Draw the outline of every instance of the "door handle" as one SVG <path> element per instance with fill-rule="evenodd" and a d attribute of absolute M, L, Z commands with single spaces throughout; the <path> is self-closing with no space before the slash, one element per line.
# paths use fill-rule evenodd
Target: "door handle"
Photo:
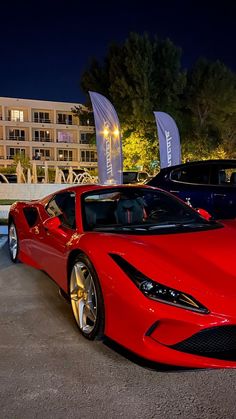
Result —
<path fill-rule="evenodd" d="M 171 190 L 168 192 L 173 193 L 180 193 L 180 191 L 175 190 Z"/>
<path fill-rule="evenodd" d="M 40 233 L 39 228 L 40 227 L 36 226 L 32 228 L 32 233 L 35 233 L 33 234 L 38 235 Z"/>

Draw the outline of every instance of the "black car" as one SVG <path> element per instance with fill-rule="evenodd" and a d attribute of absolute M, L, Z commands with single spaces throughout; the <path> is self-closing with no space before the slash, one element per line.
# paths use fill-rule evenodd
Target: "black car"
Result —
<path fill-rule="evenodd" d="M 0 183 L 16 183 L 17 181 L 17 175 L 15 174 L 0 174 Z"/>
<path fill-rule="evenodd" d="M 123 171 L 123 183 L 126 184 L 133 184 L 137 183 L 142 184 L 147 182 L 151 178 L 147 172 L 141 171 Z"/>
<path fill-rule="evenodd" d="M 157 175 L 147 183 L 151 186 L 157 186 L 174 194 L 183 200 L 188 202 L 195 208 L 199 207 L 205 209 L 216 219 L 231 218 L 236 218 L 236 160 L 208 160 L 204 161 L 198 161 L 190 162 L 162 169 Z"/>

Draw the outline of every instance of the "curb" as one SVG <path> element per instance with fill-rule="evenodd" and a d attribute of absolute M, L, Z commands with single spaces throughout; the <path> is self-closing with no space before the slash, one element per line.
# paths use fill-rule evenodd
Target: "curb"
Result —
<path fill-rule="evenodd" d="M 0 236 L 0 249 L 6 244 L 7 240 L 7 236 L 3 235 L 5 236 Z"/>
<path fill-rule="evenodd" d="M 0 225 L 0 236 L 3 235 L 7 235 L 8 233 L 8 226 L 6 225 Z"/>

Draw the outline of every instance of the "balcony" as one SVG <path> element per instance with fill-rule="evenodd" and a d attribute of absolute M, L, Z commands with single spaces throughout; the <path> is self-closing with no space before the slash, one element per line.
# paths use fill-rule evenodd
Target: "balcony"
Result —
<path fill-rule="evenodd" d="M 33 156 L 32 160 L 37 161 L 45 162 L 46 161 L 55 161 L 54 157 L 50 156 Z"/>
<path fill-rule="evenodd" d="M 68 139 L 70 140 L 66 139 L 59 139 L 57 138 L 56 142 L 60 144 L 74 144 L 78 143 L 77 139 Z"/>
<path fill-rule="evenodd" d="M 33 120 L 33 122 L 40 123 L 52 123 L 51 119 L 44 118 L 40 118 L 34 117 Z"/>
<path fill-rule="evenodd" d="M 7 155 L 7 160 L 12 160 L 17 156 L 19 156 L 19 154 L 17 153 L 14 155 Z M 21 156 L 24 157 L 30 157 L 27 155 L 28 156 L 23 155 Z"/>
<path fill-rule="evenodd" d="M 62 120 L 58 119 L 57 122 L 57 124 L 70 125 L 74 125 L 72 121 L 73 120 Z"/>
<path fill-rule="evenodd" d="M 53 142 L 53 140 L 54 139 L 50 138 L 37 137 L 35 138 L 36 137 L 32 138 L 32 141 L 37 142 Z"/>
<path fill-rule="evenodd" d="M 75 158 L 68 156 L 70 157 L 62 157 L 58 156 L 57 161 L 60 161 L 58 162 L 63 161 L 74 161 L 75 159 Z"/>
<path fill-rule="evenodd" d="M 11 137 L 7 137 L 6 140 L 17 141 L 26 141 L 25 137 L 19 136 L 15 136 L 13 137 L 12 135 Z"/>
<path fill-rule="evenodd" d="M 20 123 L 29 122 L 29 119 L 24 117 L 25 118 L 20 117 L 20 118 L 9 116 L 5 117 L 5 118 L 3 117 L 1 118 L 2 120 L 7 121 L 15 122 Z"/>

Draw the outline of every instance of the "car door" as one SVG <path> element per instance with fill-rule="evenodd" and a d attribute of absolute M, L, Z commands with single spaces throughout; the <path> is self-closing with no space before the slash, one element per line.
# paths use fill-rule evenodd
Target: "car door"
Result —
<path fill-rule="evenodd" d="M 56 217 L 60 218 L 61 224 L 60 229 L 48 229 L 45 223 L 41 225 L 40 233 L 35 235 L 33 246 L 35 257 L 37 257 L 42 267 L 61 287 L 65 287 L 67 279 L 67 265 L 68 251 L 69 249 L 68 244 L 76 230 L 75 199 L 75 193 L 70 191 L 68 192 L 59 192 L 49 201 L 44 210 L 46 213 L 46 218 L 44 214 L 44 219 Z"/>
<path fill-rule="evenodd" d="M 209 186 L 211 169 L 210 165 L 206 166 L 201 165 L 193 165 L 193 166 L 189 164 L 170 170 L 168 177 L 169 177 L 169 183 L 166 179 L 166 183 L 168 184 L 168 190 L 177 196 L 184 201 L 189 203 L 195 208 L 203 208 L 211 213 L 212 209 L 212 199 L 210 185 Z"/>
<path fill-rule="evenodd" d="M 214 214 L 216 218 L 236 218 L 236 162 L 229 163 L 225 162 L 220 162 L 222 163 L 217 164 L 212 167 L 211 177 L 212 193 L 212 205 Z"/>

